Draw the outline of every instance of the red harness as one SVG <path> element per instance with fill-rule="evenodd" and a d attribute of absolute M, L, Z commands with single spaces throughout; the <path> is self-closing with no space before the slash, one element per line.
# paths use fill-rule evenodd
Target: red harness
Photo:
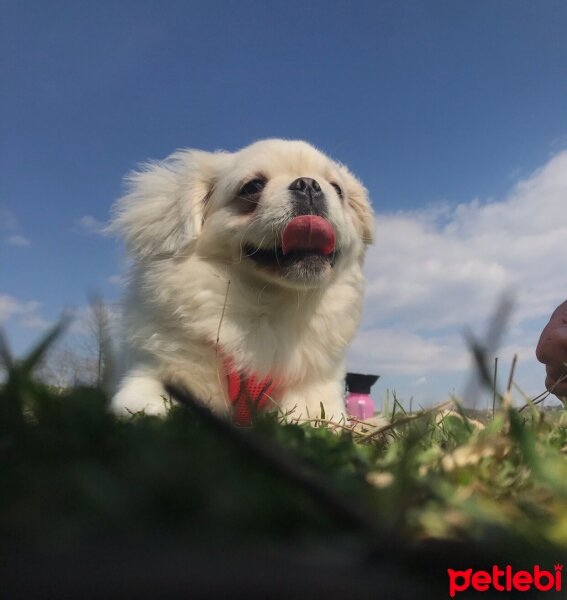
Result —
<path fill-rule="evenodd" d="M 249 425 L 252 421 L 252 415 L 265 407 L 272 393 L 274 386 L 273 380 L 269 375 L 259 380 L 254 374 L 246 375 L 234 369 L 230 361 L 225 361 L 225 367 L 227 378 L 229 398 L 233 406 L 233 421 L 239 425 Z"/>

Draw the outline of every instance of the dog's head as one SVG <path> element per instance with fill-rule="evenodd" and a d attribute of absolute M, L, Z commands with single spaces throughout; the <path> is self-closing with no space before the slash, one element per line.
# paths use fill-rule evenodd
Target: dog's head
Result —
<path fill-rule="evenodd" d="M 267 140 L 253 144 L 236 153 L 211 153 L 189 150 L 179 151 L 161 163 L 151 164 L 129 177 L 130 192 L 117 203 L 113 229 L 123 233 L 132 254 L 139 260 L 198 252 L 205 259 L 237 265 L 265 280 L 291 287 L 316 287 L 331 279 L 333 272 L 350 263 L 362 260 L 365 247 L 373 238 L 373 217 L 365 188 L 347 169 L 308 144 L 300 141 Z"/>

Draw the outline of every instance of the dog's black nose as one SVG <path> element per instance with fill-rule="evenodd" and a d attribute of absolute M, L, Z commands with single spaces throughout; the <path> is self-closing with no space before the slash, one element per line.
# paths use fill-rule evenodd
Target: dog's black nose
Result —
<path fill-rule="evenodd" d="M 302 177 L 295 180 L 289 185 L 289 189 L 295 191 L 308 195 L 312 196 L 321 193 L 321 188 L 317 181 L 311 178 Z"/>
<path fill-rule="evenodd" d="M 318 182 L 314 179 L 306 177 L 300 177 L 290 184 L 288 189 L 294 193 L 294 206 L 296 215 L 310 214 L 326 216 L 327 210 L 327 206 L 325 197 Z"/>

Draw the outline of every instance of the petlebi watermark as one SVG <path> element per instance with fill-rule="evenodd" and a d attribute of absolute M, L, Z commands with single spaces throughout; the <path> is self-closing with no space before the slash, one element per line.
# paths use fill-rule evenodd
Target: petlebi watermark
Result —
<path fill-rule="evenodd" d="M 560 592 L 562 588 L 562 574 L 563 564 L 555 564 L 551 570 L 542 569 L 539 565 L 535 565 L 531 570 L 515 570 L 510 564 L 503 567 L 494 564 L 489 570 L 475 570 L 471 568 L 462 570 L 447 569 L 449 588 L 449 597 L 454 598 L 457 594 L 471 589 L 480 592 L 492 591 L 501 592 L 519 591 L 524 592 L 535 590 L 543 592 Z"/>

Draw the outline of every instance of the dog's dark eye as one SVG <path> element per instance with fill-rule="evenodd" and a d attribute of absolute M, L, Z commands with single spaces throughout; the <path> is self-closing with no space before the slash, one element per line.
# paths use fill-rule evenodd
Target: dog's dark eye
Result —
<path fill-rule="evenodd" d="M 333 182 L 331 182 L 332 187 L 335 189 L 338 195 L 342 200 L 343 197 L 343 192 L 340 186 L 337 184 Z"/>
<path fill-rule="evenodd" d="M 240 190 L 238 194 L 240 196 L 248 196 L 255 195 L 261 193 L 267 182 L 266 178 L 258 177 L 246 183 Z"/>
<path fill-rule="evenodd" d="M 266 178 L 262 176 L 258 176 L 244 184 L 239 191 L 236 197 L 236 206 L 238 211 L 242 214 L 249 214 L 255 211 L 258 205 L 263 190 L 267 182 Z"/>

